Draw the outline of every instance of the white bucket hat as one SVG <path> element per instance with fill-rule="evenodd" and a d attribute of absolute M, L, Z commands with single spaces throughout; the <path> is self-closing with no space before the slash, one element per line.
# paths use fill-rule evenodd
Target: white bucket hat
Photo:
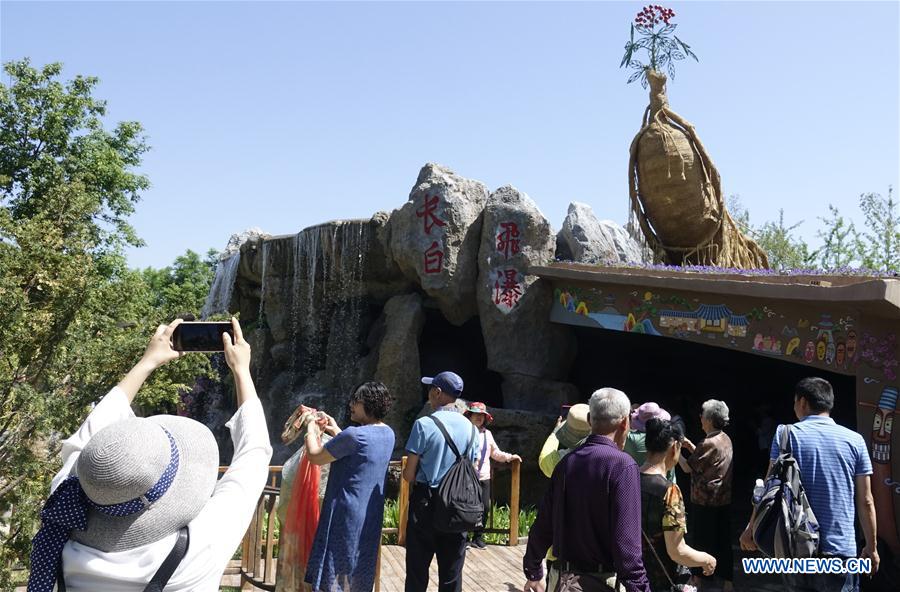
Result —
<path fill-rule="evenodd" d="M 92 437 L 80 455 L 74 470 L 89 501 L 86 530 L 73 530 L 70 536 L 74 540 L 105 552 L 119 552 L 155 542 L 177 531 L 196 517 L 211 497 L 216 484 L 219 456 L 217 444 L 210 430 L 199 422 L 183 417 L 160 415 L 147 418 L 132 418 L 107 426 Z M 124 515 L 114 515 L 95 506 L 125 507 L 131 502 L 138 511 Z M 159 495 L 163 482 L 169 486 Z"/>

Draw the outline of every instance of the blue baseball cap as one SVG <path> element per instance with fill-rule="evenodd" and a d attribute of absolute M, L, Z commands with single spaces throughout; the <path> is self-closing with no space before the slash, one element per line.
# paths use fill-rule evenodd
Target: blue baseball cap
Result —
<path fill-rule="evenodd" d="M 421 382 L 438 388 L 442 391 L 454 395 L 458 395 L 462 393 L 464 385 L 462 378 L 454 372 L 444 371 L 433 377 L 422 377 Z"/>

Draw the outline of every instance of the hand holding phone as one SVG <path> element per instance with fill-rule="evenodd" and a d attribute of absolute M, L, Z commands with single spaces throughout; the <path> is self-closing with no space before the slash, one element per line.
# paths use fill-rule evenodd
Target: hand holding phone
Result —
<path fill-rule="evenodd" d="M 176 326 L 172 336 L 172 346 L 175 351 L 184 352 L 224 352 L 224 347 L 222 335 L 228 333 L 234 343 L 234 330 L 231 322 L 183 322 Z"/>
<path fill-rule="evenodd" d="M 566 419 L 570 409 L 571 409 L 572 405 L 562 405 L 560 409 L 560 413 L 559 416 L 564 420 Z"/>

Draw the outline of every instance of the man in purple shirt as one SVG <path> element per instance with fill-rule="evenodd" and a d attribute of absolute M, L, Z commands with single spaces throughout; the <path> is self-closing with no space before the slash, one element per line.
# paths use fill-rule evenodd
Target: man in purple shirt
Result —
<path fill-rule="evenodd" d="M 630 401 L 623 391 L 605 387 L 592 394 L 589 418 L 592 432 L 582 446 L 572 451 L 561 460 L 552 474 L 550 486 L 539 508 L 537 517 L 530 531 L 523 566 L 526 579 L 525 592 L 544 592 L 542 560 L 551 544 L 556 557 L 561 579 L 566 583 L 565 590 L 573 592 L 592 592 L 612 589 L 605 581 L 615 571 L 620 585 L 628 592 L 651 592 L 642 559 L 641 530 L 641 496 L 639 472 L 636 462 L 622 450 L 629 428 Z"/>

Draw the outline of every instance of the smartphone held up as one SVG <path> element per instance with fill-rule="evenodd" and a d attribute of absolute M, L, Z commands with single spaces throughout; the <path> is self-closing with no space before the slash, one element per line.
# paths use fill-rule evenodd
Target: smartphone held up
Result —
<path fill-rule="evenodd" d="M 222 336 L 226 332 L 233 341 L 233 330 L 231 322 L 183 322 L 176 327 L 172 336 L 172 346 L 176 351 L 189 352 L 220 352 L 224 351 Z"/>

